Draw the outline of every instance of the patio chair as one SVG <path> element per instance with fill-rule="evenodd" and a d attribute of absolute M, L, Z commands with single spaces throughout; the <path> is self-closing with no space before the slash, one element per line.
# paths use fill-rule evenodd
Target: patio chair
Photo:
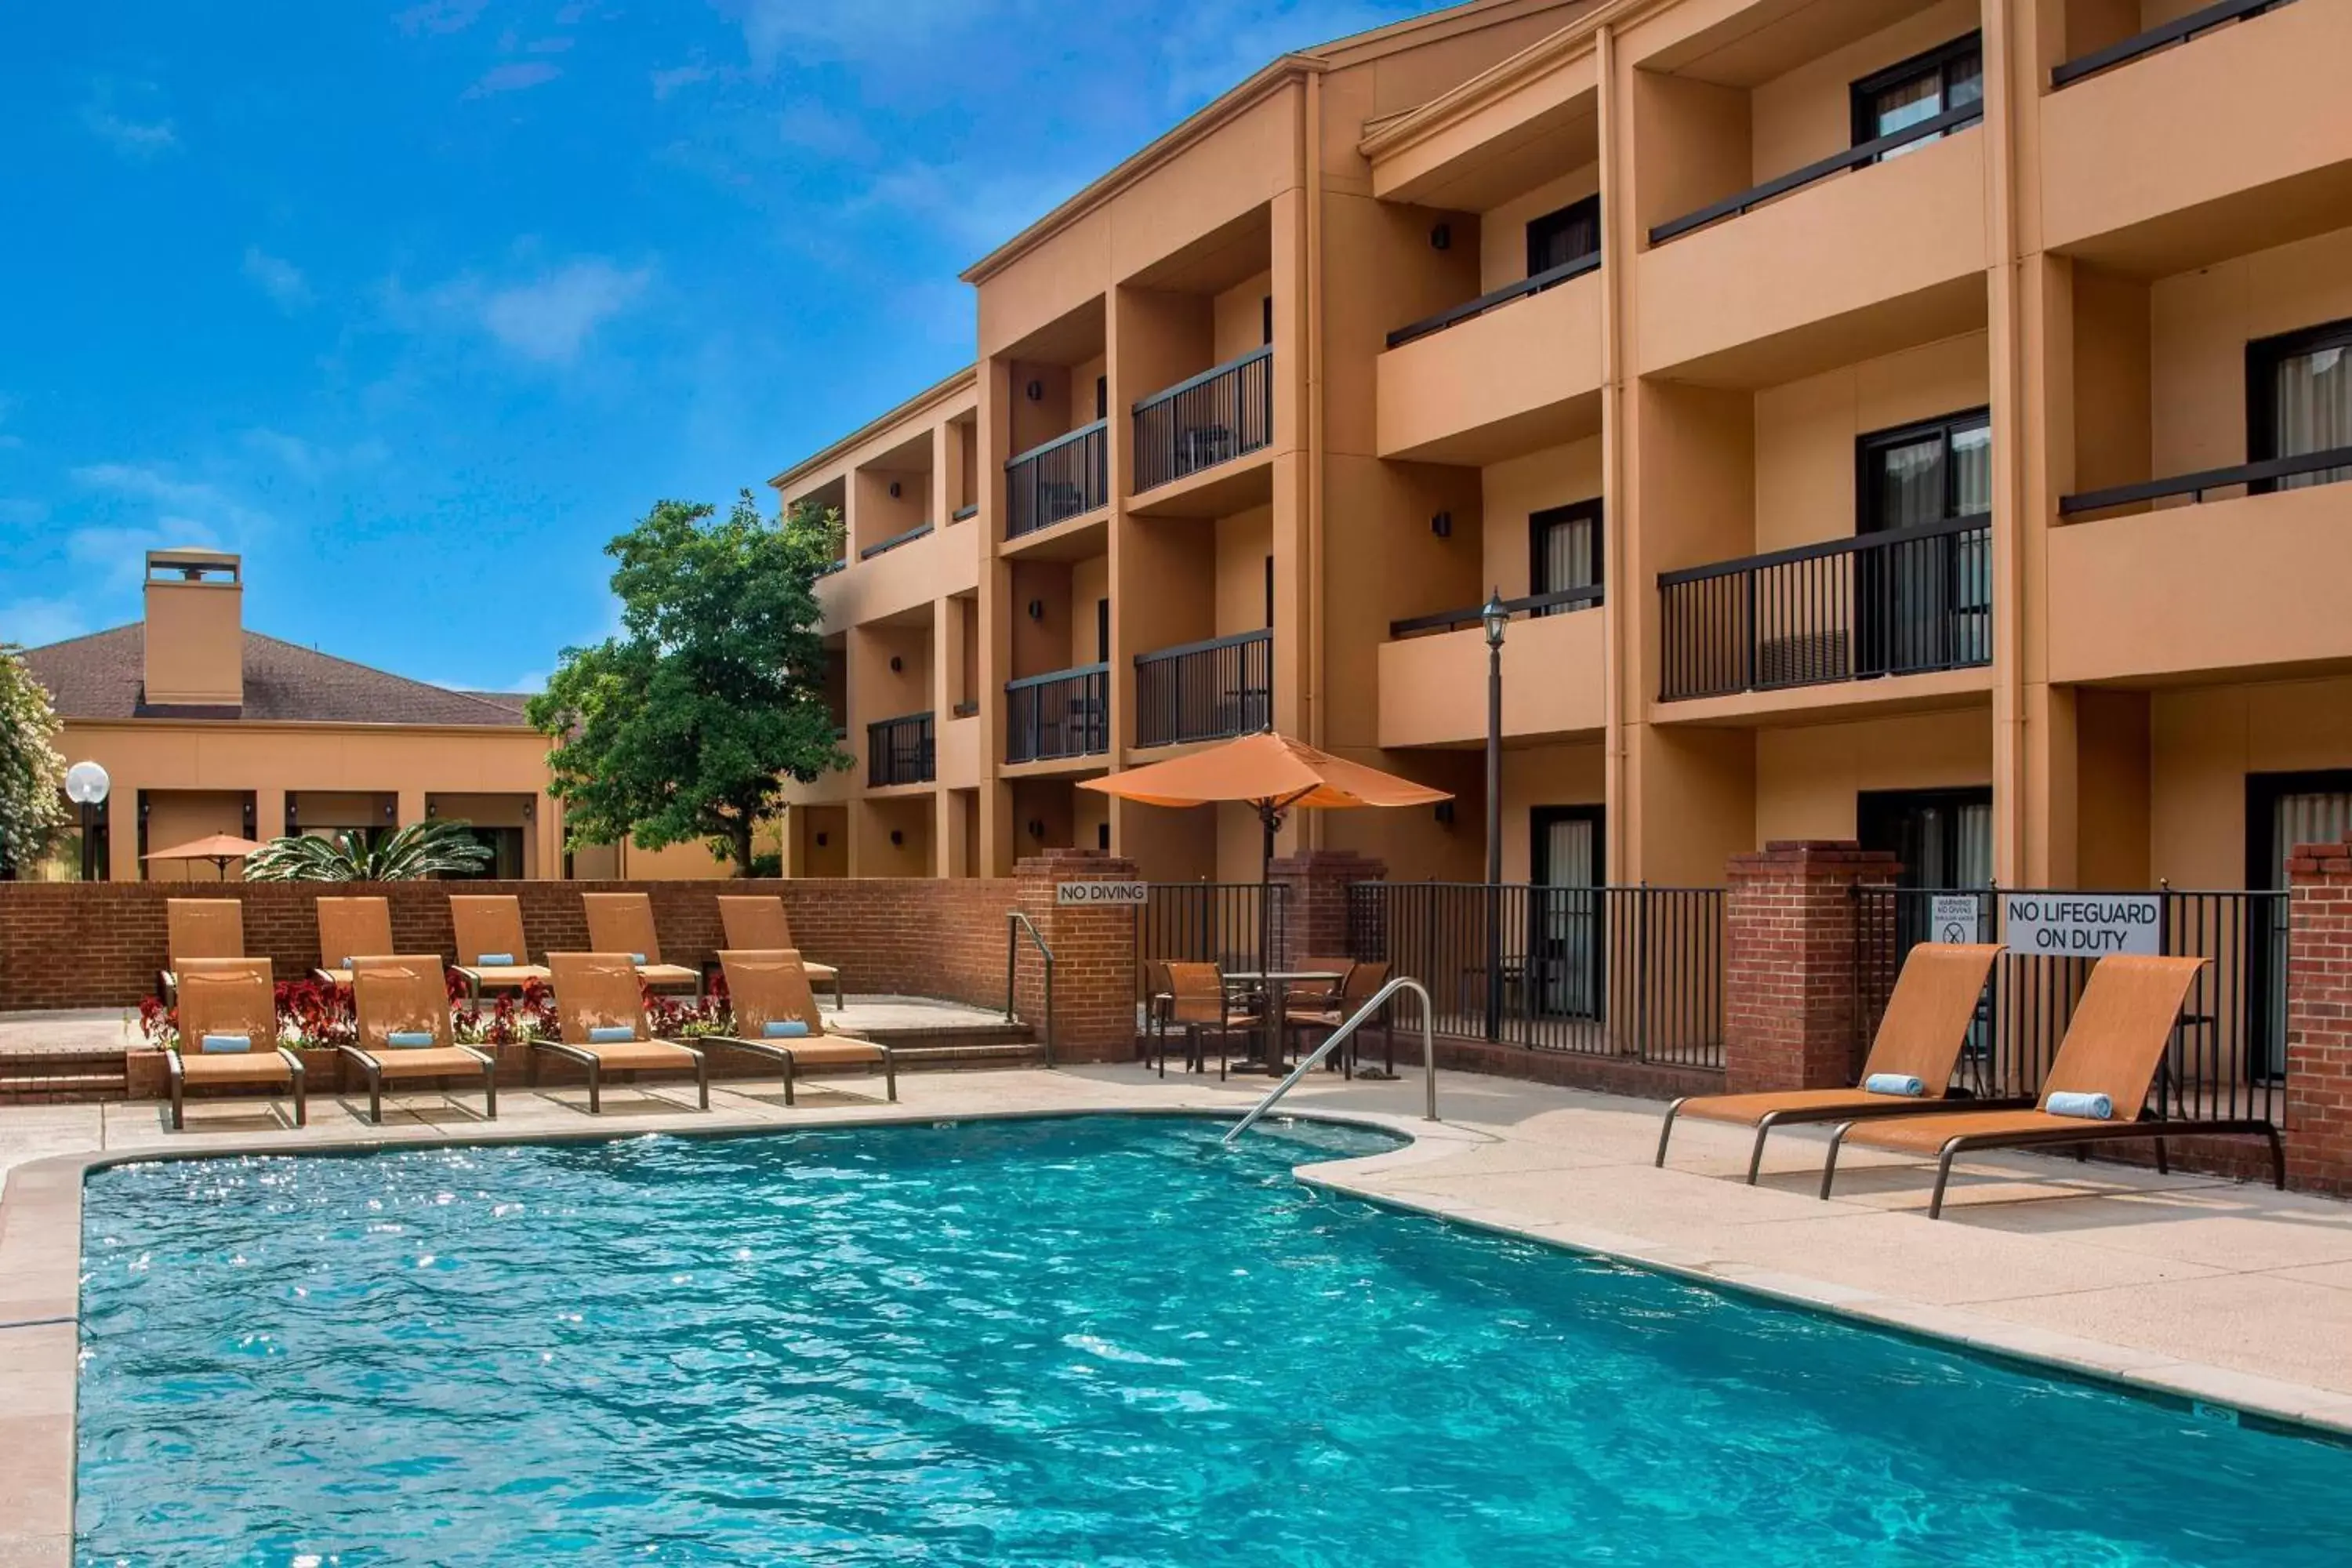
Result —
<path fill-rule="evenodd" d="M 382 1091 L 386 1082 L 478 1077 L 485 1100 L 485 1120 L 497 1120 L 496 1060 L 488 1052 L 454 1042 L 444 968 L 439 955 L 362 955 L 351 959 L 358 1040 L 337 1047 L 343 1056 L 359 1066 L 368 1080 L 370 1122 L 382 1124 Z"/>
<path fill-rule="evenodd" d="M 708 1063 L 703 1052 L 690 1046 L 652 1037 L 646 1018 L 642 989 L 631 954 L 622 953 L 550 953 L 561 1036 L 556 1039 L 533 1038 L 530 1047 L 528 1082 L 537 1087 L 541 1052 L 585 1068 L 589 1077 L 589 1113 L 601 1114 L 601 1091 L 605 1073 L 625 1072 L 633 1082 L 637 1072 L 693 1072 L 701 1110 L 709 1110 Z"/>
<path fill-rule="evenodd" d="M 2279 1132 L 2270 1121 L 2257 1119 L 2158 1119 L 2147 1116 L 2146 1102 L 2190 985 L 2208 960 L 2190 956 L 2110 955 L 2095 964 L 2034 1108 L 1937 1117 L 1911 1117 L 1844 1124 L 1832 1134 L 1819 1194 L 1825 1199 L 1831 1194 L 1840 1147 L 1846 1142 L 1937 1157 L 1937 1171 L 1927 1214 L 1939 1218 L 1953 1162 L 1960 1153 L 1987 1149 L 2074 1145 L 2082 1158 L 2092 1142 L 2152 1140 L 2159 1173 L 2168 1170 L 2165 1139 L 2189 1136 L 2261 1136 L 2269 1142 L 2274 1186 L 2284 1188 L 2284 1150 Z"/>
<path fill-rule="evenodd" d="M 1991 1101 L 1948 1097 L 1949 1084 L 2000 947 L 1996 944 L 1922 944 L 1914 947 L 1904 962 L 1855 1087 L 1684 1097 L 1674 1101 L 1666 1110 L 1654 1164 L 1662 1167 L 1678 1115 L 1756 1128 L 1747 1175 L 1748 1184 L 1756 1184 L 1768 1136 L 1778 1126 L 2015 1108 L 2031 1100 Z"/>
<path fill-rule="evenodd" d="M 1169 962 L 1165 966 L 1170 987 L 1169 1026 L 1182 1029 L 1186 1041 L 1185 1070 L 1205 1072 L 1204 1034 L 1219 1037 L 1220 1080 L 1228 1077 L 1229 1054 L 1223 1042 L 1237 1034 L 1247 1034 L 1263 1028 L 1265 1019 L 1256 1012 L 1235 1013 L 1219 965 L 1212 963 Z M 1157 1068 L 1160 1077 L 1165 1077 L 1167 1035 L 1164 1029 L 1159 1038 Z"/>
<path fill-rule="evenodd" d="M 1286 1031 L 1336 1030 L 1360 1009 L 1389 981 L 1391 966 L 1387 961 L 1359 962 L 1344 958 L 1307 957 L 1299 963 L 1301 971 L 1338 973 L 1342 978 L 1321 998 L 1308 998 L 1286 1007 Z M 1364 1029 L 1360 1029 L 1347 1043 L 1339 1068 L 1351 1079 L 1360 1060 Z M 1385 1070 L 1393 1077 L 1393 1027 L 1385 1009 L 1375 1021 L 1383 1037 Z"/>
<path fill-rule="evenodd" d="M 795 1104 L 796 1079 L 804 1069 L 851 1066 L 880 1069 L 885 1076 L 887 1099 L 897 1101 L 895 1058 L 888 1046 L 827 1033 L 799 953 L 789 950 L 740 951 L 730 948 L 719 954 L 733 1016 L 732 1034 L 705 1037 L 702 1044 L 751 1052 L 781 1065 L 786 1105 Z"/>
<path fill-rule="evenodd" d="M 1174 999 L 1165 961 L 1150 959 L 1144 962 L 1145 1016 L 1145 1035 L 1139 1045 L 1139 1059 L 1149 1062 L 1169 1023 Z"/>
<path fill-rule="evenodd" d="M 188 958 L 180 963 L 177 1048 L 166 1054 L 173 1131 L 184 1130 L 184 1090 L 190 1087 L 261 1087 L 270 1090 L 291 1089 L 297 1127 L 308 1125 L 304 1068 L 299 1056 L 279 1044 L 271 966 L 265 958 Z"/>
<path fill-rule="evenodd" d="M 165 966 L 157 973 L 157 996 L 167 1007 L 175 1001 L 178 972 L 184 961 L 198 959 L 231 959 L 246 957 L 242 931 L 242 901 L 235 899 L 174 899 L 166 900 L 167 951 Z"/>
<path fill-rule="evenodd" d="M 780 895 L 721 896 L 718 898 L 726 949 L 739 951 L 798 951 Z M 803 967 L 811 984 L 830 986 L 837 1011 L 843 1006 L 842 981 L 837 967 L 803 959 Z"/>
<path fill-rule="evenodd" d="M 704 991 L 701 971 L 663 962 L 649 895 L 643 892 L 584 893 L 583 899 L 591 949 L 595 951 L 629 952 L 644 984 L 656 988 L 689 986 L 698 1001 Z"/>
<path fill-rule="evenodd" d="M 387 899 L 379 897 L 320 897 L 314 903 L 321 963 L 312 971 L 313 977 L 326 984 L 348 986 L 353 984 L 352 965 L 355 956 L 388 956 L 394 952 Z"/>
<path fill-rule="evenodd" d="M 532 982 L 550 983 L 551 969 L 530 963 L 518 897 L 510 895 L 450 895 L 449 903 L 457 956 L 456 968 L 467 985 L 470 999 L 478 1004 L 483 990 L 520 990 Z"/>

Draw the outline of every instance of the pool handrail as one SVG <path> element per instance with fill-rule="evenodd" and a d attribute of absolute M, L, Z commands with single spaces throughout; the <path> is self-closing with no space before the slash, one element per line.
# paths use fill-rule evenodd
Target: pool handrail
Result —
<path fill-rule="evenodd" d="M 1410 989 L 1422 1002 L 1422 1027 L 1425 1084 L 1425 1121 L 1437 1121 L 1436 1067 L 1433 1046 L 1433 1003 L 1423 984 L 1406 975 L 1391 979 L 1308 1055 L 1222 1138 L 1222 1143 L 1230 1144 L 1254 1125 L 1312 1069 L 1382 1008 L 1398 991 Z"/>

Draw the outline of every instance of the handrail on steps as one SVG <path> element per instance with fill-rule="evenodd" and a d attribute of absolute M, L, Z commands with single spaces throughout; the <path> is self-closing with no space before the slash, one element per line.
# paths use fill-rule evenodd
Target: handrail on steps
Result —
<path fill-rule="evenodd" d="M 1419 981 L 1403 975 L 1390 980 L 1298 1065 L 1223 1137 L 1222 1142 L 1228 1145 L 1253 1126 L 1334 1048 L 1349 1037 L 1400 990 L 1409 990 L 1420 998 L 1423 1007 L 1422 1025 L 1425 1082 L 1425 1121 L 1437 1121 L 1436 1067 L 1433 1046 L 1433 1005 L 1429 993 Z"/>
<path fill-rule="evenodd" d="M 1054 994 L 1055 955 L 1033 921 L 1023 910 L 1007 910 L 1007 980 L 1004 1013 L 1007 1024 L 1016 1021 L 1015 1000 L 1017 970 L 1018 937 L 1024 931 L 1043 961 L 1044 1006 L 1045 1013 L 1043 1043 L 1045 1067 L 1055 1067 Z"/>

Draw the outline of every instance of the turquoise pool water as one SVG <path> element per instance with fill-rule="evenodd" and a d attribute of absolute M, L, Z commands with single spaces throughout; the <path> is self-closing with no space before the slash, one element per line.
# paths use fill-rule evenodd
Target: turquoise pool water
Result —
<path fill-rule="evenodd" d="M 1204 1121 L 1100 1118 L 766 1136 L 149 1164 L 96 1173 L 88 1185 L 78 1557 L 85 1564 L 979 1563 L 1232 1564 L 2295 1564 L 2344 1562 L 2352 1454 L 1314 1192 L 1287 1174 L 1296 1162 L 1386 1146 L 1378 1135 L 1296 1125 L 1223 1152 Z"/>

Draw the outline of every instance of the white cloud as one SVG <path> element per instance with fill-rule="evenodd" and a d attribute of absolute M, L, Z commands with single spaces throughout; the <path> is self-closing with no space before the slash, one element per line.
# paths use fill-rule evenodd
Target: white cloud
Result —
<path fill-rule="evenodd" d="M 651 268 L 625 270 L 600 258 L 573 262 L 528 282 L 481 293 L 476 313 L 480 326 L 511 352 L 542 363 L 568 363 L 574 360 L 590 337 L 605 322 L 623 312 L 641 295 L 651 277 Z"/>
<path fill-rule="evenodd" d="M 80 636 L 92 630 L 82 602 L 62 598 L 23 598 L 0 605 L 0 644 L 15 643 L 31 648 Z"/>
<path fill-rule="evenodd" d="M 470 99 L 530 89 L 554 79 L 562 74 L 559 67 L 541 61 L 511 62 L 495 67 L 479 78 L 463 95 Z"/>
<path fill-rule="evenodd" d="M 315 483 L 336 472 L 374 466 L 389 457 L 389 447 L 381 439 L 370 437 L 344 449 L 323 446 L 295 436 L 264 426 L 245 431 L 242 440 L 248 448 L 269 458 L 298 479 Z"/>
<path fill-rule="evenodd" d="M 262 251 L 257 246 L 247 245 L 242 265 L 243 274 L 282 309 L 290 313 L 307 307 L 311 302 L 311 293 L 303 271 L 293 263 Z"/>
<path fill-rule="evenodd" d="M 424 0 L 424 2 L 394 15 L 392 21 L 400 30 L 411 36 L 448 34 L 461 31 L 471 26 L 486 9 L 487 0 Z"/>
<path fill-rule="evenodd" d="M 98 101 L 86 106 L 82 115 L 85 128 L 126 156 L 136 158 L 152 157 L 177 146 L 177 133 L 171 119 L 137 120 L 118 113 Z"/>
<path fill-rule="evenodd" d="M 765 74 L 788 47 L 843 58 L 862 58 L 900 54 L 929 42 L 930 36 L 948 27 L 978 22 L 990 7 L 967 0 L 892 0 L 886 5 L 871 0 L 720 0 L 720 8 L 739 19 L 753 70 Z"/>
<path fill-rule="evenodd" d="M 245 539 L 264 532 L 274 524 L 269 515 L 211 482 L 184 479 L 156 466 L 118 462 L 86 466 L 71 470 L 71 478 L 82 488 L 152 508 L 152 523 L 142 527 L 93 527 L 81 530 L 69 540 L 69 550 L 95 560 L 98 554 L 130 556 L 141 549 L 191 544 L 237 549 Z"/>
<path fill-rule="evenodd" d="M 878 213 L 905 218 L 909 224 L 977 251 L 994 248 L 1082 187 L 1085 177 L 1047 172 L 1005 173 L 918 163 L 904 164 L 878 174 L 864 193 L 847 204 L 851 211 L 866 217 Z"/>

